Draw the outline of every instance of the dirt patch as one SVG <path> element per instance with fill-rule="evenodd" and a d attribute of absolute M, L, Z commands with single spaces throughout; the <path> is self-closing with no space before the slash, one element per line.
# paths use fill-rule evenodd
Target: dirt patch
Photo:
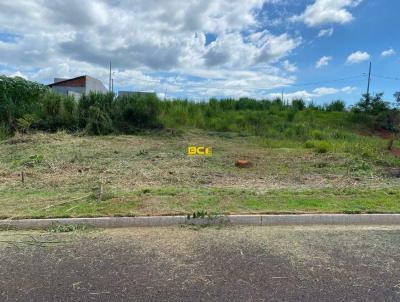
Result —
<path fill-rule="evenodd" d="M 392 150 L 390 150 L 390 153 L 394 155 L 395 156 L 400 157 L 400 148 L 392 148 Z"/>
<path fill-rule="evenodd" d="M 23 136 L 18 136 L 11 138 L 5 141 L 4 143 L 9 145 L 13 145 L 25 143 L 32 143 L 33 141 L 34 140 L 29 137 Z"/>
<path fill-rule="evenodd" d="M 386 171 L 389 177 L 398 178 L 400 178 L 400 168 L 388 168 Z"/>
<path fill-rule="evenodd" d="M 393 133 L 387 130 L 382 129 L 375 131 L 375 135 L 376 135 L 384 139 L 391 139 L 393 137 Z"/>
<path fill-rule="evenodd" d="M 393 135 L 393 133 L 389 131 L 384 129 L 374 130 L 360 129 L 362 130 L 357 131 L 359 135 L 366 136 L 375 136 L 379 137 L 383 139 L 391 139 Z"/>

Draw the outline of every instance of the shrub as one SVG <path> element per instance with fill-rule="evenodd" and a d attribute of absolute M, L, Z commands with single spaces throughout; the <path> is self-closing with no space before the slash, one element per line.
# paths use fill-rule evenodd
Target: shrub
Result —
<path fill-rule="evenodd" d="M 17 120 L 28 114 L 30 115 L 34 115 L 39 107 L 40 96 L 49 90 L 46 86 L 17 77 L 12 78 L 3 76 L 0 76 L 0 123 L 5 125 L 12 133 L 18 130 L 18 125 Z"/>
<path fill-rule="evenodd" d="M 55 131 L 62 129 L 69 130 L 76 130 L 78 127 L 78 115 L 77 110 L 78 104 L 73 97 L 54 93 L 46 93 L 41 100 L 41 107 L 39 113 L 39 127 L 44 130 Z"/>
<path fill-rule="evenodd" d="M 330 146 L 329 142 L 325 141 L 307 141 L 305 144 L 306 148 L 313 149 L 314 149 L 315 152 L 320 153 L 326 153 L 330 150 L 331 146 Z"/>
<path fill-rule="evenodd" d="M 99 107 L 95 106 L 91 106 L 90 108 L 89 106 L 89 111 L 86 123 L 85 130 L 86 130 L 88 134 L 95 135 L 105 135 L 109 134 L 113 132 L 113 128 L 112 121 L 107 112 L 102 111 Z"/>
<path fill-rule="evenodd" d="M 32 114 L 25 114 L 23 117 L 19 118 L 16 120 L 17 126 L 17 130 L 21 132 L 22 133 L 27 133 L 28 131 L 31 127 L 33 123 L 37 122 L 37 120 L 38 120 L 36 116 Z"/>
<path fill-rule="evenodd" d="M 117 128 L 121 131 L 129 133 L 141 129 L 149 129 L 160 128 L 161 125 L 158 119 L 160 106 L 160 102 L 155 94 L 134 94 L 132 95 L 118 97 L 115 102 L 113 117 Z"/>
<path fill-rule="evenodd" d="M 316 140 L 322 140 L 326 139 L 326 134 L 322 131 L 318 130 L 314 130 L 312 131 L 311 132 L 311 137 Z"/>
<path fill-rule="evenodd" d="M 326 110 L 328 111 L 343 112 L 345 111 L 346 107 L 345 103 L 341 100 L 336 100 L 326 106 Z"/>
<path fill-rule="evenodd" d="M 292 105 L 293 109 L 298 110 L 300 111 L 305 109 L 306 108 L 306 104 L 305 104 L 304 100 L 300 99 L 296 99 L 292 101 Z"/>
<path fill-rule="evenodd" d="M 389 104 L 382 99 L 383 95 L 383 93 L 378 93 L 374 95 L 376 96 L 372 96 L 369 94 L 364 94 L 362 98 L 354 107 L 355 112 L 361 113 L 365 113 L 375 115 L 377 115 L 390 109 Z"/>
<path fill-rule="evenodd" d="M 330 147 L 330 146 L 329 142 L 325 141 L 321 141 L 316 145 L 315 150 L 318 153 L 327 153 L 329 151 Z"/>
<path fill-rule="evenodd" d="M 91 119 L 96 116 L 101 117 L 102 121 L 108 124 L 111 119 L 111 115 L 114 99 L 114 95 L 111 93 L 106 94 L 94 93 L 89 93 L 88 95 L 84 95 L 79 99 L 78 110 L 78 127 L 81 129 L 85 129 L 92 128 L 90 127 L 98 122 Z M 99 128 L 109 128 L 109 125 L 105 125 Z M 91 125 L 87 126 L 90 121 Z"/>
<path fill-rule="evenodd" d="M 9 130 L 7 126 L 3 124 L 0 124 L 0 141 L 7 139 L 10 133 L 9 134 Z"/>
<path fill-rule="evenodd" d="M 295 118 L 296 114 L 296 111 L 294 110 L 289 110 L 287 113 L 287 121 L 289 122 L 293 122 Z"/>

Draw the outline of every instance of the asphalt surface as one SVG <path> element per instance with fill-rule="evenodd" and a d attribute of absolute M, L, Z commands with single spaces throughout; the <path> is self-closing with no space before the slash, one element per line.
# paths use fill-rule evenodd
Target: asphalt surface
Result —
<path fill-rule="evenodd" d="M 84 231 L 67 233 L 0 231 L 0 301 L 249 301 L 400 301 L 400 227 L 340 227 L 314 226 L 310 227 L 253 227 L 195 228 L 185 227 L 139 228 Z"/>

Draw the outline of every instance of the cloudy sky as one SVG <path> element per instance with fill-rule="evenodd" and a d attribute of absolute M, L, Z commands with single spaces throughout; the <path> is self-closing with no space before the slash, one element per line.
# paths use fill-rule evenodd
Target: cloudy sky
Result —
<path fill-rule="evenodd" d="M 400 1 L 394 0 L 107 0 L 15 0 L 0 2 L 0 74 L 17 75 L 47 84 L 55 77 L 71 77 L 86 74 L 99 78 L 108 86 L 108 62 L 112 60 L 116 90 L 156 91 L 161 96 L 166 93 L 168 97 L 182 97 L 199 100 L 211 97 L 236 97 L 247 96 L 259 98 L 280 96 L 283 90 L 285 98 L 300 97 L 319 103 L 341 98 L 349 104 L 354 103 L 366 89 L 368 64 L 373 61 L 372 92 L 384 92 L 389 101 L 396 90 L 400 90 L 400 42 L 398 29 L 400 25 Z"/>

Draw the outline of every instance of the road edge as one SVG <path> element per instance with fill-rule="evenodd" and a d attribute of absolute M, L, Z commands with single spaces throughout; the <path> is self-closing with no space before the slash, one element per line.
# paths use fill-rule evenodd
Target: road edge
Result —
<path fill-rule="evenodd" d="M 231 215 L 191 219 L 185 216 L 151 216 L 129 217 L 109 217 L 87 218 L 65 218 L 43 219 L 5 220 L 0 220 L 0 229 L 47 229 L 54 226 L 61 225 L 84 225 L 99 228 L 148 227 L 182 225 L 243 225 L 266 226 L 285 226 L 308 225 L 400 225 L 400 214 L 299 214 L 295 215 Z"/>

